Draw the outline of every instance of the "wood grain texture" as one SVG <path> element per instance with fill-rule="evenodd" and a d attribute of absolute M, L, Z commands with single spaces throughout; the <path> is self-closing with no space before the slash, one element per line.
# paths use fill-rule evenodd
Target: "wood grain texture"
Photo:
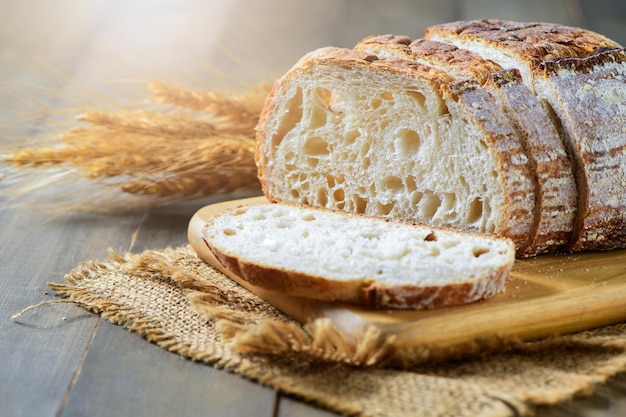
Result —
<path fill-rule="evenodd" d="M 37 135 L 55 133 L 59 114 L 73 116 L 72 109 L 91 103 L 110 103 L 145 93 L 137 81 L 153 78 L 202 86 L 249 84 L 281 75 L 303 54 L 315 48 L 330 45 L 351 47 L 365 35 L 391 33 L 418 36 L 426 26 L 456 19 L 494 17 L 517 20 L 539 20 L 586 25 L 626 44 L 626 12 L 621 0 L 514 1 L 490 0 L 323 0 L 318 2 L 266 0 L 204 1 L 196 0 L 166 1 L 95 0 L 83 3 L 70 0 L 0 1 L 0 142 L 12 146 Z M 46 281 L 58 281 L 79 262 L 106 257 L 107 248 L 138 251 L 178 245 L 186 241 L 186 224 L 197 207 L 179 207 L 108 216 L 68 213 L 50 218 L 25 208 L 6 209 L 6 201 L 0 202 L 0 266 L 0 353 L 5 361 L 0 370 L 0 415 L 23 416 L 134 415 L 138 416 L 189 415 L 327 416 L 333 414 L 280 395 L 234 375 L 181 359 L 72 305 L 49 304 L 25 313 L 17 325 L 9 318 L 24 307 L 55 298 L 47 292 Z M 626 382 L 619 376 L 589 398 L 538 410 L 541 416 L 620 416 L 626 414 Z"/>

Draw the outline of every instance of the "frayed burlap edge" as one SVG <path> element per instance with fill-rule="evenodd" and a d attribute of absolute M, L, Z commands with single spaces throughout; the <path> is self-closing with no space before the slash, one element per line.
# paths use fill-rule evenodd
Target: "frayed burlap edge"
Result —
<path fill-rule="evenodd" d="M 463 391 L 463 410 L 472 409 L 465 403 L 472 403 L 480 409 L 480 415 L 509 415 L 513 411 L 523 416 L 532 412 L 531 404 L 554 404 L 592 391 L 593 387 L 626 368 L 626 327 L 620 325 L 532 343 L 516 343 L 506 349 L 505 353 L 464 362 L 436 363 L 423 362 L 418 366 L 403 370 L 384 368 L 393 346 L 393 335 L 383 338 L 372 328 L 359 341 L 348 340 L 327 321 L 323 320 L 301 326 L 248 292 L 237 302 L 233 308 L 230 290 L 222 288 L 232 282 L 214 270 L 210 274 L 222 276 L 218 282 L 206 277 L 208 266 L 196 257 L 190 247 L 159 251 L 147 251 L 139 255 L 127 254 L 123 256 L 112 253 L 108 262 L 88 262 L 78 267 L 66 276 L 66 284 L 48 284 L 58 294 L 111 321 L 139 334 L 147 340 L 185 357 L 244 375 L 287 394 L 291 394 L 347 415 L 382 415 L 369 405 L 349 400 L 347 395 L 336 397 L 316 385 L 320 382 L 302 374 L 302 369 L 319 369 L 331 373 L 370 375 L 376 381 L 414 380 L 418 377 L 431 381 L 445 381 L 446 385 Z M 132 304 L 107 299 L 107 294 L 94 290 L 91 284 L 110 274 L 119 274 L 130 281 L 141 281 L 147 277 L 159 280 L 187 302 L 188 315 L 195 315 L 194 320 L 209 323 L 223 349 L 216 351 L 202 349 L 163 329 L 163 323 L 148 312 Z M 594 357 L 585 368 L 574 363 L 549 371 L 552 379 L 561 378 L 561 382 L 543 381 L 541 369 L 564 355 L 580 358 Z M 247 303 L 251 303 L 263 313 L 254 318 L 245 313 Z M 520 388 L 536 373 L 536 388 Z M 380 409 L 393 410 L 392 403 Z M 511 371 L 504 382 L 501 374 Z M 479 415 L 467 412 L 459 415 Z M 361 369 L 354 365 L 369 366 Z M 492 411 L 485 413 L 485 407 Z"/>

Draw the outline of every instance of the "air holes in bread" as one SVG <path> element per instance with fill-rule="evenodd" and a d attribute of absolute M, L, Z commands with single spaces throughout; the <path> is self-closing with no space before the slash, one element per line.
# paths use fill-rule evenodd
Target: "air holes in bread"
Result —
<path fill-rule="evenodd" d="M 405 185 L 407 192 L 411 193 L 417 189 L 417 184 L 414 176 L 408 176 L 405 181 Z"/>
<path fill-rule="evenodd" d="M 309 137 L 305 142 L 302 148 L 303 153 L 306 155 L 316 157 L 329 155 L 330 152 L 329 145 L 325 140 L 319 137 Z"/>
<path fill-rule="evenodd" d="M 388 101 L 392 101 L 393 99 L 394 98 L 392 93 L 390 92 L 384 92 L 380 94 L 380 97 L 384 100 Z"/>
<path fill-rule="evenodd" d="M 228 236 L 232 236 L 236 234 L 237 233 L 236 230 L 230 228 L 226 228 L 222 231 L 224 235 Z"/>
<path fill-rule="evenodd" d="M 331 91 L 323 87 L 318 87 L 314 89 L 315 95 L 314 97 L 315 101 L 327 107 L 330 107 L 331 103 L 331 99 L 332 95 Z"/>
<path fill-rule="evenodd" d="M 312 221 L 315 220 L 315 216 L 312 214 L 307 214 L 302 217 L 302 220 L 308 221 Z"/>
<path fill-rule="evenodd" d="M 272 138 L 272 146 L 278 146 L 286 134 L 294 128 L 299 123 L 302 118 L 303 112 L 302 113 L 303 95 L 302 90 L 299 86 L 296 90 L 294 95 L 287 101 L 282 118 L 280 118 L 280 124 L 276 130 L 276 134 Z"/>
<path fill-rule="evenodd" d="M 432 230 L 426 237 L 425 235 L 424 241 L 433 242 L 437 241 L 437 237 L 435 233 Z"/>
<path fill-rule="evenodd" d="M 326 207 L 328 202 L 328 194 L 326 190 L 324 189 L 320 189 L 318 192 L 318 204 L 323 207 Z"/>
<path fill-rule="evenodd" d="M 332 112 L 333 112 L 335 116 L 339 116 L 343 114 L 345 105 L 342 99 L 334 92 L 330 90 L 323 87 L 317 87 L 315 90 L 315 96 L 318 98 L 315 101 Z"/>
<path fill-rule="evenodd" d="M 421 215 L 426 218 L 432 218 L 435 214 L 441 205 L 441 201 L 438 196 L 431 192 L 425 192 L 422 197 L 419 204 L 419 210 Z"/>
<path fill-rule="evenodd" d="M 394 176 L 391 176 L 384 178 L 381 184 L 382 188 L 386 190 L 390 190 L 393 192 L 399 192 L 404 188 L 403 181 L 399 178 Z"/>
<path fill-rule="evenodd" d="M 345 135 L 345 143 L 348 145 L 354 144 L 356 140 L 360 135 L 360 133 L 356 130 L 352 130 Z"/>
<path fill-rule="evenodd" d="M 345 194 L 343 189 L 339 188 L 333 191 L 333 197 L 334 201 L 338 202 L 338 206 L 340 203 L 342 207 L 339 208 L 341 208 L 343 207 L 343 203 L 345 199 Z"/>
<path fill-rule="evenodd" d="M 314 106 L 310 117 L 309 128 L 312 129 L 316 129 L 325 126 L 327 122 L 327 115 L 326 110 L 318 106 Z"/>
<path fill-rule="evenodd" d="M 383 204 L 379 202 L 376 203 L 377 210 L 377 214 L 380 215 L 385 216 L 389 214 L 393 208 L 394 206 L 393 202 L 387 203 L 388 204 Z"/>
<path fill-rule="evenodd" d="M 397 138 L 397 151 L 401 157 L 408 157 L 415 154 L 419 149 L 421 142 L 420 136 L 416 131 L 409 129 L 403 129 L 398 132 Z"/>
<path fill-rule="evenodd" d="M 474 248 L 472 254 L 473 252 L 474 257 L 478 258 L 478 257 L 489 252 L 489 250 L 485 248 Z"/>
<path fill-rule="evenodd" d="M 482 206 L 483 208 L 482 202 L 479 197 L 472 200 L 469 206 L 469 211 L 467 217 L 467 222 L 470 224 L 474 223 L 480 220 L 483 214 Z"/>
<path fill-rule="evenodd" d="M 365 212 L 367 208 L 367 200 L 359 196 L 355 196 L 355 209 L 357 213 L 361 213 L 361 214 L 365 213 Z"/>
<path fill-rule="evenodd" d="M 441 206 L 443 211 L 446 212 L 452 211 L 455 207 L 456 203 L 456 195 L 453 193 L 444 193 L 442 201 L 442 206 Z"/>
<path fill-rule="evenodd" d="M 424 107 L 425 107 L 425 100 L 426 102 L 425 96 L 421 92 L 415 91 L 407 91 L 407 95 L 415 101 L 419 106 Z"/>

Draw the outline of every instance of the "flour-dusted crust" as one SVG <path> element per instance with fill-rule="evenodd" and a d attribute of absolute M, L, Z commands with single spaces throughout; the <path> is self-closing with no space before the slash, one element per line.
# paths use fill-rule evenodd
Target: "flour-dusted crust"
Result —
<path fill-rule="evenodd" d="M 536 76 L 538 86 L 553 98 L 550 103 L 560 122 L 566 144 L 575 161 L 579 189 L 577 218 L 569 249 L 575 251 L 586 249 L 599 250 L 626 247 L 626 52 L 623 48 L 600 53 L 584 59 L 567 59 L 546 63 L 539 68 L 544 71 Z"/>
<path fill-rule="evenodd" d="M 511 54 L 522 56 L 534 65 L 562 58 L 583 58 L 592 55 L 605 48 L 614 48 L 620 45 L 598 33 L 580 28 L 551 23 L 537 22 L 516 22 L 497 19 L 486 19 L 484 20 L 460 21 L 437 25 L 427 28 L 425 32 L 425 37 L 435 39 L 445 38 L 471 42 L 478 40 L 489 48 L 508 50 Z"/>
<path fill-rule="evenodd" d="M 209 220 L 203 229 L 202 236 L 207 246 L 224 267 L 252 285 L 290 295 L 329 301 L 347 302 L 373 308 L 427 309 L 465 304 L 490 298 L 504 290 L 506 280 L 513 265 L 515 253 L 513 243 L 509 240 L 487 235 L 477 235 L 414 224 L 391 222 L 386 219 L 330 210 L 285 204 L 258 204 L 233 208 Z M 389 262 L 379 261 L 374 250 L 386 251 L 384 243 L 366 247 L 360 239 L 365 232 L 383 240 L 392 237 L 402 240 L 415 238 L 425 246 L 417 250 L 418 243 L 406 249 L 418 264 L 426 263 L 427 268 L 409 266 L 396 269 L 396 274 L 383 274 L 377 269 L 389 267 Z M 316 240 L 328 233 L 340 247 L 353 252 L 350 256 L 362 265 L 374 257 L 374 262 L 354 273 L 348 265 L 338 261 L 337 251 Z M 301 264 L 288 249 L 297 246 L 300 258 L 314 261 L 313 267 Z M 333 237 L 337 221 L 346 226 L 347 232 Z M 318 265 L 334 256 L 332 271 Z M 281 243 L 269 251 L 264 243 L 267 238 Z M 303 230 L 310 242 L 303 243 Z M 380 230 L 387 236 L 379 236 Z M 427 252 L 437 253 L 429 256 Z"/>
<path fill-rule="evenodd" d="M 353 48 L 358 51 L 362 51 L 379 56 L 390 56 L 419 62 L 442 69 L 460 81 L 469 79 L 477 81 L 482 84 L 486 81 L 490 74 L 502 70 L 500 66 L 469 51 L 452 45 L 425 39 L 412 40 L 406 36 L 384 35 L 365 38 Z"/>
<path fill-rule="evenodd" d="M 577 211 L 577 190 L 572 165 L 559 135 L 542 105 L 524 84 L 517 70 L 504 70 L 491 75 L 486 85 L 487 89 L 498 96 L 512 124 L 524 139 L 525 149 L 531 163 L 533 175 L 536 182 L 536 203 L 534 215 L 536 221 L 528 243 L 518 255 L 528 256 L 559 251 L 571 238 Z"/>

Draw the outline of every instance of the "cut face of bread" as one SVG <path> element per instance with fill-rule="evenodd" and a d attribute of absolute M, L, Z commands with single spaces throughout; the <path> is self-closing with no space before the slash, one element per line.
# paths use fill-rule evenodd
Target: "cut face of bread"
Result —
<path fill-rule="evenodd" d="M 577 189 L 577 211 L 573 231 L 567 247 L 571 251 L 590 249 L 612 249 L 626 246 L 626 142 L 626 53 L 618 44 L 598 34 L 581 29 L 540 23 L 526 24 L 498 21 L 480 21 L 476 22 L 456 22 L 427 29 L 426 37 L 468 49 L 507 68 L 517 68 L 522 74 L 525 82 L 534 92 L 552 118 L 567 151 L 575 174 Z"/>
<path fill-rule="evenodd" d="M 203 238 L 214 255 L 225 267 L 253 285 L 287 294 L 331 301 L 341 301 L 379 308 L 406 308 L 423 309 L 463 304 L 491 297 L 504 289 L 504 285 L 515 258 L 514 245 L 510 240 L 481 235 L 443 230 L 336 211 L 279 204 L 258 204 L 231 209 L 211 219 L 203 229 Z"/>
<path fill-rule="evenodd" d="M 453 83 L 454 78 L 440 69 L 403 59 L 379 58 L 367 53 L 337 48 L 325 48 L 307 55 L 276 83 L 266 103 L 257 128 L 257 165 L 266 196 L 273 201 L 290 202 L 419 222 L 476 232 L 497 233 L 511 238 L 519 248 L 525 246 L 534 222 L 535 187 L 528 160 L 519 136 L 492 95 L 475 82 Z"/>
<path fill-rule="evenodd" d="M 411 60 L 434 66 L 445 71 L 458 80 L 476 80 L 492 95 L 494 102 L 503 109 L 511 124 L 518 132 L 526 154 L 530 162 L 530 168 L 535 184 L 535 207 L 533 215 L 535 222 L 525 246 L 518 249 L 518 256 L 527 256 L 556 251 L 569 241 L 573 227 L 576 210 L 577 191 L 571 166 L 563 144 L 547 113 L 532 91 L 525 86 L 517 70 L 504 70 L 498 65 L 468 50 L 433 40 L 419 39 L 412 42 L 407 36 L 386 35 L 367 38 L 355 46 L 356 50 L 364 51 L 382 57 L 394 57 Z"/>

